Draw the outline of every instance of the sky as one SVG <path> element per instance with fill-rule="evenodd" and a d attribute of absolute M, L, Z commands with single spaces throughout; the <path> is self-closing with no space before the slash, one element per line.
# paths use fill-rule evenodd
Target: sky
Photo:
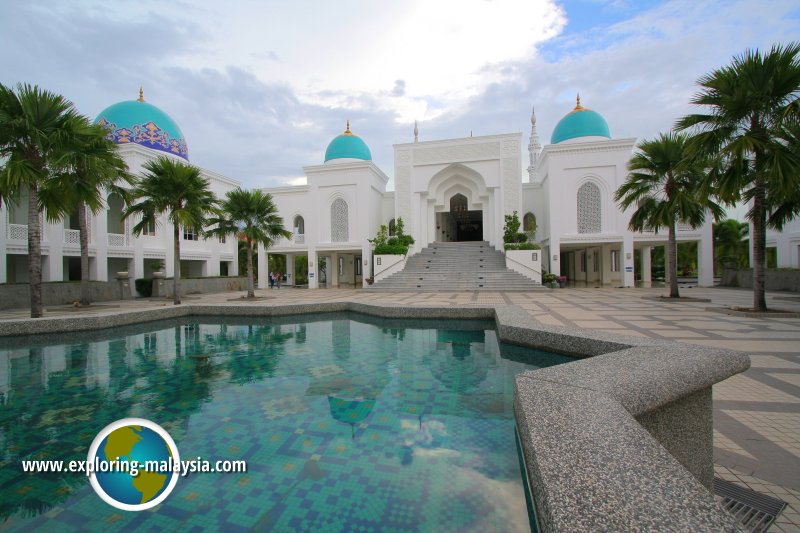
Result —
<path fill-rule="evenodd" d="M 303 183 L 303 166 L 323 163 L 326 145 L 350 122 L 352 131 L 368 142 L 375 163 L 391 178 L 393 174 L 393 144 L 413 141 L 414 120 L 418 120 L 421 141 L 522 131 L 528 144 L 531 110 L 535 105 L 540 142 L 547 144 L 557 121 L 574 107 L 576 92 L 584 105 L 604 115 L 614 138 L 648 138 L 670 129 L 680 116 L 696 111 L 688 102 L 698 88 L 695 80 L 750 48 L 766 48 L 800 38 L 800 4 L 797 0 L 727 1 L 683 0 L 447 0 L 315 1 L 231 0 L 227 2 L 142 0 L 131 2 L 79 0 L 0 0 L 0 84 L 32 83 L 64 95 L 91 119 L 112 103 L 135 99 L 142 85 L 146 100 L 169 114 L 183 130 L 192 163 L 239 180 L 246 187 L 267 187 Z"/>

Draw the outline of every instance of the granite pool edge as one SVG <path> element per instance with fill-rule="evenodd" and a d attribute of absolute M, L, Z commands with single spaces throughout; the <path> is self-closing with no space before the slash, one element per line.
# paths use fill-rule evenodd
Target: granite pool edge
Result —
<path fill-rule="evenodd" d="M 565 351 L 586 349 L 592 356 L 572 363 L 525 372 L 516 377 L 514 411 L 540 531 L 590 530 L 605 531 L 737 531 L 737 521 L 719 506 L 711 490 L 713 479 L 713 419 L 711 386 L 750 367 L 750 359 L 745 353 L 677 342 L 544 325 L 511 307 L 498 309 L 498 329 L 505 340 L 555 352 L 567 344 Z"/>

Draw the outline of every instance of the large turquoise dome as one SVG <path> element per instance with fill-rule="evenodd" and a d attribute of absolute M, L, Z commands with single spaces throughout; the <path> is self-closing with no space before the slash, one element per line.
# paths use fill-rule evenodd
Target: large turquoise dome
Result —
<path fill-rule="evenodd" d="M 104 109 L 95 119 L 95 123 L 106 127 L 109 131 L 108 137 L 119 144 L 135 143 L 148 148 L 176 155 L 188 160 L 188 148 L 183 134 L 175 121 L 160 109 L 144 100 L 141 88 L 139 98 L 135 100 L 119 102 Z"/>
<path fill-rule="evenodd" d="M 371 161 L 371 153 L 367 145 L 362 139 L 351 132 L 348 120 L 345 132 L 334 138 L 329 144 L 326 150 L 325 157 L 325 162 L 336 159 L 358 159 L 367 161 Z"/>
<path fill-rule="evenodd" d="M 598 113 L 594 111 L 583 107 L 580 103 L 580 98 L 578 95 L 576 107 L 568 114 L 561 119 L 554 130 L 551 139 L 551 143 L 555 144 L 572 139 L 583 137 L 600 137 L 611 138 L 609 127 L 605 119 Z"/>

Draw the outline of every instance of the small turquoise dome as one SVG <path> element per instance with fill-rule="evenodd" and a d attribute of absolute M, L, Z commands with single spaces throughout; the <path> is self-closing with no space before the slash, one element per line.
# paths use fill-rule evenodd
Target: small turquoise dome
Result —
<path fill-rule="evenodd" d="M 109 130 L 108 138 L 119 144 L 135 143 L 145 147 L 179 156 L 188 161 L 188 149 L 184 136 L 177 124 L 165 113 L 155 106 L 144 101 L 142 89 L 140 89 L 139 99 L 135 100 L 119 102 L 104 109 L 95 119 L 95 123 L 105 127 Z"/>
<path fill-rule="evenodd" d="M 605 119 L 598 113 L 592 110 L 582 107 L 580 103 L 580 98 L 578 95 L 576 107 L 568 114 L 561 119 L 554 130 L 551 139 L 551 144 L 556 144 L 568 140 L 583 137 L 600 137 L 611 138 L 609 127 Z"/>
<path fill-rule="evenodd" d="M 366 143 L 359 137 L 353 134 L 350 130 L 348 120 L 345 132 L 334 138 L 329 144 L 326 150 L 325 157 L 325 162 L 336 159 L 359 159 L 367 161 L 372 161 L 371 153 Z"/>

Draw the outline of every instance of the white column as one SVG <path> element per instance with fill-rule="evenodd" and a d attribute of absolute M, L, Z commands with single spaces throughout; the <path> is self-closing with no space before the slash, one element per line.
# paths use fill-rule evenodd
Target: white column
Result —
<path fill-rule="evenodd" d="M 698 255 L 698 286 L 705 287 L 713 287 L 713 246 L 712 225 L 709 221 L 701 229 L 701 238 L 697 245 Z"/>
<path fill-rule="evenodd" d="M 372 262 L 372 249 L 370 245 L 362 246 L 362 286 L 367 286 L 366 279 L 372 276 L 372 272 L 371 268 Z"/>
<path fill-rule="evenodd" d="M 141 251 L 137 250 L 135 253 L 134 258 L 130 261 L 132 264 L 132 268 L 130 272 L 129 272 L 131 279 L 138 279 L 144 277 L 144 259 Z"/>
<path fill-rule="evenodd" d="M 338 288 L 339 284 L 339 272 L 338 263 L 339 255 L 333 252 L 330 257 L 330 261 L 331 265 L 329 270 L 328 270 L 331 274 L 328 280 L 328 286 L 334 288 Z"/>
<path fill-rule="evenodd" d="M 295 256 L 292 254 L 286 254 L 286 274 L 287 278 L 286 285 L 295 285 Z"/>
<path fill-rule="evenodd" d="M 652 287 L 651 266 L 651 255 L 652 247 L 646 246 L 641 249 L 642 265 L 642 287 Z"/>
<path fill-rule="evenodd" d="M 630 233 L 626 233 L 623 242 L 623 251 L 622 264 L 624 265 L 623 274 L 623 287 L 635 287 L 634 264 L 634 254 L 633 237 Z"/>
<path fill-rule="evenodd" d="M 551 237 L 550 242 L 550 248 L 549 252 L 550 254 L 550 273 L 560 276 L 560 263 L 561 259 L 560 252 L 560 244 L 558 238 Z"/>
<path fill-rule="evenodd" d="M 319 286 L 317 277 L 318 267 L 318 257 L 315 248 L 309 248 L 307 253 L 308 263 L 308 285 L 309 289 L 317 289 Z"/>
<path fill-rule="evenodd" d="M 259 244 L 257 248 L 258 289 L 269 289 L 268 268 L 268 261 L 266 251 L 263 244 Z"/>

